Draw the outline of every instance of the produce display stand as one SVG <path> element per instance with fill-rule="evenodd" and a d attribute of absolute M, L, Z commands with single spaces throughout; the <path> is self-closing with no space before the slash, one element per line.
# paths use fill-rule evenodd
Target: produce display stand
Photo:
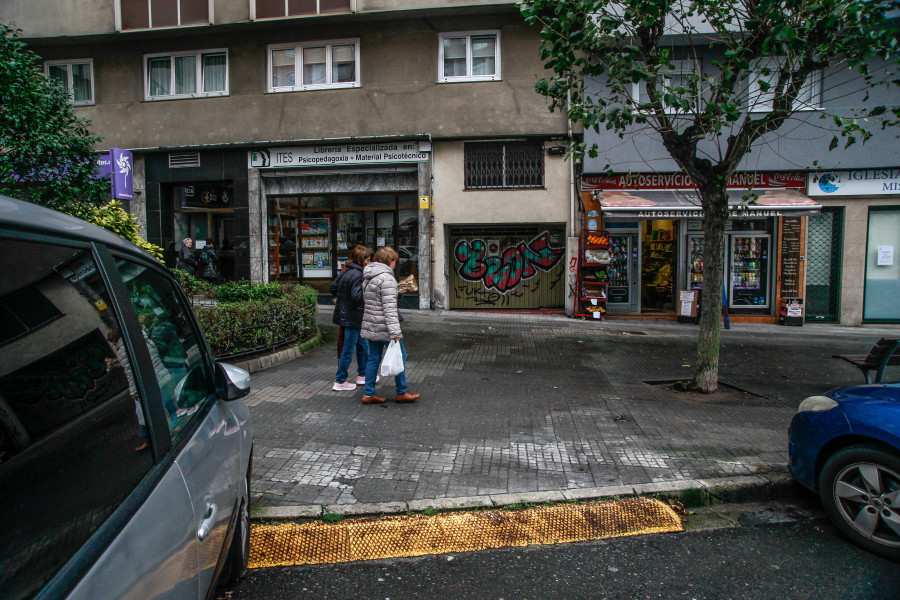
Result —
<path fill-rule="evenodd" d="M 608 232 L 602 231 L 583 229 L 579 237 L 579 244 L 576 279 L 576 291 L 574 300 L 573 317 L 600 319 L 605 319 L 609 283 L 607 269 L 610 263 L 609 242 Z"/>

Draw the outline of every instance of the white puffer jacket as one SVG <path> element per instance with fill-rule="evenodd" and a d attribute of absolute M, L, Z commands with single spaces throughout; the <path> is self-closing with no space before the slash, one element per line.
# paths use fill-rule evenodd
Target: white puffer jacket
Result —
<path fill-rule="evenodd" d="M 397 283 L 392 270 L 389 266 L 382 263 L 373 262 L 365 267 L 363 275 L 363 294 L 365 307 L 361 331 L 361 337 L 368 340 L 387 342 L 395 338 L 402 338 L 397 306 L 398 298 Z"/>

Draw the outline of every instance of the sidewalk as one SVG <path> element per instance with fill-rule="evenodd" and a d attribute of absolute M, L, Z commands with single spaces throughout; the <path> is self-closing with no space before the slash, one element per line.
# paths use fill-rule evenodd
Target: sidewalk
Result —
<path fill-rule="evenodd" d="M 740 389 L 723 400 L 690 397 L 645 383 L 689 378 L 693 372 L 698 327 L 669 321 L 622 319 L 600 322 L 575 320 L 555 315 L 404 311 L 403 333 L 409 356 L 407 367 L 410 389 L 423 395 L 416 404 L 362 405 L 362 387 L 353 392 L 331 391 L 336 365 L 336 333 L 329 307 L 320 307 L 324 345 L 294 360 L 253 374 L 253 392 L 247 400 L 256 428 L 252 490 L 257 516 L 318 516 L 324 512 L 354 514 L 593 497 L 711 486 L 738 478 L 738 484 L 760 484 L 787 472 L 787 427 L 801 399 L 834 387 L 864 383 L 859 371 L 830 355 L 866 352 L 877 338 L 897 330 L 811 325 L 796 327 L 739 323 L 722 332 L 720 381 Z M 377 394 L 393 398 L 393 380 L 379 383 Z"/>

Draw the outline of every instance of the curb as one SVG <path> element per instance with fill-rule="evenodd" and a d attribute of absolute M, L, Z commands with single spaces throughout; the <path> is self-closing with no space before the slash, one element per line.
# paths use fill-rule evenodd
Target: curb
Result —
<path fill-rule="evenodd" d="M 448 511 L 464 509 L 497 508 L 516 505 L 597 500 L 649 495 L 665 499 L 677 500 L 688 507 L 707 506 L 719 503 L 766 501 L 789 498 L 797 493 L 799 486 L 787 473 L 770 473 L 757 475 L 613 486 L 554 491 L 489 495 L 455 498 L 445 498 L 404 502 L 363 503 L 336 505 L 309 505 L 262 507 L 253 507 L 250 515 L 255 519 L 318 519 L 325 515 L 356 516 L 401 514 L 427 510 Z"/>
<path fill-rule="evenodd" d="M 308 340 L 297 345 L 286 348 L 277 352 L 232 364 L 251 373 L 287 362 L 296 358 L 306 353 L 321 344 L 322 340 L 322 333 L 321 328 L 317 327 L 315 336 Z"/>

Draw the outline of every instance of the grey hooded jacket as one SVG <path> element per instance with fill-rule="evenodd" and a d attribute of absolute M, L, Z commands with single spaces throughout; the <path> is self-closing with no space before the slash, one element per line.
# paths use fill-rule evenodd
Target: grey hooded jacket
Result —
<path fill-rule="evenodd" d="M 389 266 L 382 263 L 373 262 L 364 268 L 363 281 L 364 314 L 361 331 L 361 337 L 368 340 L 387 342 L 395 338 L 402 338 L 397 307 L 398 296 L 397 283 L 392 270 Z"/>

